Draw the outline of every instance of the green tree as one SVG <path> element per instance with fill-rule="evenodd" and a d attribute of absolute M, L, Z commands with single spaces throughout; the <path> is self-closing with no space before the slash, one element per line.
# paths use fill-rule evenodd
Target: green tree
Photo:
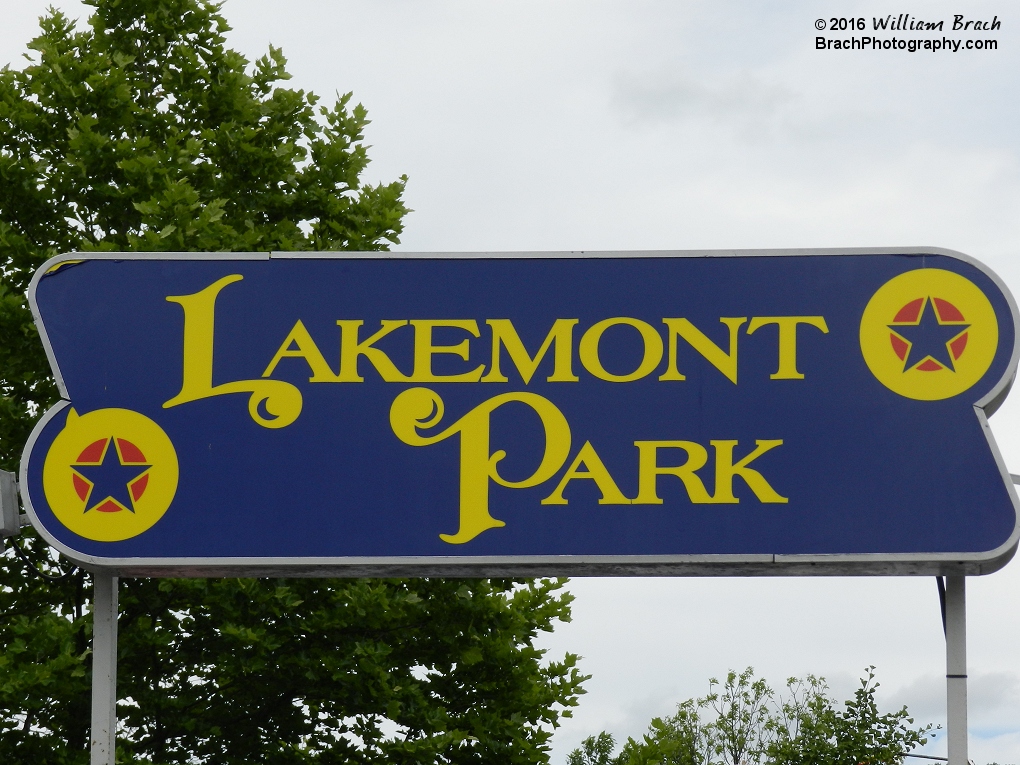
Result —
<path fill-rule="evenodd" d="M 880 713 L 874 695 L 879 685 L 874 679 L 874 668 L 870 667 L 852 699 L 846 701 L 841 711 L 825 693 L 824 682 L 809 677 L 807 694 L 802 698 L 782 705 L 781 719 L 784 724 L 775 725 L 776 736 L 767 750 L 771 762 L 793 765 L 893 765 L 902 762 L 904 754 L 925 743 L 934 726 L 912 727 L 914 721 L 904 706 L 896 712 Z M 799 682 L 791 679 L 789 686 L 792 690 Z"/>
<path fill-rule="evenodd" d="M 679 703 L 674 715 L 664 718 L 654 718 L 651 722 L 648 731 L 640 741 L 629 738 L 613 765 L 711 765 L 719 748 L 715 726 L 705 724 L 701 718 L 702 712 L 709 704 L 708 699 L 692 699 Z"/>
<path fill-rule="evenodd" d="M 613 765 L 615 759 L 612 755 L 615 748 L 615 742 L 614 737 L 606 732 L 602 732 L 596 736 L 590 736 L 583 741 L 580 747 L 568 755 L 567 765 Z"/>
<path fill-rule="evenodd" d="M 934 726 L 915 727 L 905 707 L 893 713 L 880 713 L 874 696 L 878 686 L 871 667 L 852 699 L 845 702 L 842 709 L 830 698 L 824 680 L 812 676 L 788 681 L 786 694 L 780 698 L 749 668 L 739 674 L 730 670 L 723 684 L 712 678 L 707 697 L 683 701 L 671 717 L 654 719 L 640 741 L 630 737 L 618 755 L 613 756 L 614 740 L 607 732 L 589 738 L 568 757 L 568 765 L 888 765 L 902 762 L 904 754 L 927 742 Z"/>
<path fill-rule="evenodd" d="M 227 26 L 218 5 L 204 0 L 91 0 L 93 14 L 84 30 L 55 10 L 44 17 L 23 69 L 0 69 L 0 468 L 14 469 L 35 419 L 56 400 L 56 391 L 23 294 L 34 271 L 51 255 L 73 251 L 160 251 L 381 250 L 398 241 L 407 209 L 402 200 L 405 180 L 366 186 L 365 110 L 344 94 L 326 108 L 313 94 L 280 85 L 289 77 L 279 49 L 252 64 L 224 43 Z M 549 663 L 533 645 L 536 635 L 569 618 L 569 599 L 560 581 L 500 580 L 128 580 L 122 583 L 120 634 L 121 758 L 128 763 L 529 763 L 546 761 L 550 731 L 582 692 L 574 655 Z M 28 533 L 8 546 L 0 573 L 0 760 L 44 764 L 87 762 L 90 671 L 90 578 L 56 558 L 41 541 Z"/>
<path fill-rule="evenodd" d="M 710 681 L 710 691 L 705 700 L 717 714 L 712 726 L 716 736 L 716 751 L 722 756 L 724 765 L 742 765 L 746 760 L 758 760 L 767 745 L 770 718 L 768 705 L 774 694 L 764 680 L 754 678 L 752 668 L 748 667 L 740 674 L 730 670 L 722 684 L 713 677 Z"/>

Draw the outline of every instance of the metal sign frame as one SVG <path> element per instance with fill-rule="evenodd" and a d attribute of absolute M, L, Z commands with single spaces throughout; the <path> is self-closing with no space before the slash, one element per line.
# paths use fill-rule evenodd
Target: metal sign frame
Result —
<path fill-rule="evenodd" d="M 1020 313 L 1010 292 L 996 274 L 975 259 L 955 251 L 931 247 L 894 248 L 615 252 L 449 253 L 361 253 L 333 252 L 241 253 L 81 253 L 56 256 L 45 263 L 34 276 L 29 292 L 30 304 L 63 401 L 45 414 L 36 426 L 25 449 L 20 478 L 24 503 L 29 518 L 48 543 L 81 566 L 123 576 L 502 576 L 584 575 L 627 576 L 920 575 L 980 575 L 998 570 L 1012 558 L 1020 541 L 1020 506 L 1007 469 L 996 446 L 987 420 L 1008 393 L 1020 360 L 1020 332 L 1015 335 L 1006 373 L 973 407 L 1002 479 L 1010 491 L 1017 520 L 1007 541 L 993 551 L 977 553 L 760 554 L 746 555 L 594 555 L 264 558 L 105 558 L 81 554 L 58 541 L 42 525 L 28 495 L 27 457 L 42 429 L 52 418 L 71 403 L 36 302 L 36 290 L 45 273 L 62 264 L 81 260 L 256 261 L 275 259 L 482 259 L 690 258 L 891 255 L 940 255 L 963 261 L 984 273 L 1003 292 L 1016 326 L 1020 326 Z"/>

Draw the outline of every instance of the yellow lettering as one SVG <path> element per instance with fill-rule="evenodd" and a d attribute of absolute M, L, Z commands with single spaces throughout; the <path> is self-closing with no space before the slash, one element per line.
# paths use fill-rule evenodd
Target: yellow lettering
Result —
<path fill-rule="evenodd" d="M 752 334 L 761 327 L 772 324 L 778 325 L 778 369 L 776 373 L 770 375 L 770 379 L 804 379 L 804 375 L 797 370 L 797 325 L 804 324 L 815 327 L 825 333 L 829 333 L 824 317 L 820 316 L 782 316 L 780 317 L 753 317 L 747 329 L 748 335 Z"/>
<path fill-rule="evenodd" d="M 269 377 L 283 358 L 304 358 L 312 373 L 309 382 L 338 382 L 337 377 L 327 363 L 302 321 L 298 320 L 288 335 L 285 339 L 262 375 L 263 379 Z"/>
<path fill-rule="evenodd" d="M 677 352 L 678 338 L 682 338 L 697 352 L 736 385 L 738 377 L 737 351 L 739 329 L 747 320 L 746 316 L 738 318 L 720 318 L 720 322 L 727 326 L 729 331 L 729 353 L 725 352 L 686 318 L 669 318 L 663 319 L 669 330 L 669 346 L 667 370 L 657 379 L 666 381 L 687 379 L 677 370 Z"/>
<path fill-rule="evenodd" d="M 590 442 L 586 442 L 580 450 L 554 491 L 540 503 L 544 505 L 565 505 L 569 503 L 563 496 L 563 492 L 570 481 L 580 479 L 588 479 L 593 480 L 601 493 L 599 504 L 621 505 L 630 504 L 630 500 L 624 496 L 611 476 L 601 459 L 595 451 Z M 580 469 L 583 464 L 585 471 Z"/>
<path fill-rule="evenodd" d="M 435 375 L 432 370 L 432 357 L 437 354 L 453 354 L 467 361 L 469 357 L 469 339 L 452 346 L 435 346 L 431 334 L 436 327 L 449 327 L 465 330 L 475 337 L 481 337 L 476 320 L 411 320 L 410 324 L 415 327 L 414 368 L 411 381 L 416 382 L 478 382 L 484 369 L 484 364 L 469 372 L 450 375 Z"/>
<path fill-rule="evenodd" d="M 556 406 L 543 397 L 528 392 L 516 392 L 499 395 L 480 404 L 451 425 L 435 435 L 421 435 L 418 430 L 428 430 L 439 425 L 444 415 L 443 399 L 431 389 L 416 387 L 404 391 L 397 396 L 390 408 L 390 425 L 396 436 L 405 443 L 414 446 L 425 446 L 437 443 L 455 434 L 460 433 L 460 488 L 459 529 L 455 535 L 440 534 L 441 540 L 453 544 L 461 544 L 471 540 L 486 530 L 505 526 L 504 522 L 494 518 L 489 514 L 488 497 L 490 481 L 508 488 L 527 488 L 536 486 L 552 477 L 569 457 L 571 436 L 568 422 Z M 490 453 L 490 417 L 493 411 L 510 402 L 520 402 L 530 407 L 541 419 L 545 435 L 545 443 L 541 463 L 532 475 L 520 481 L 508 481 L 499 474 L 497 465 L 507 455 L 503 449 Z"/>
<path fill-rule="evenodd" d="M 551 347 L 555 346 L 553 373 L 545 379 L 550 382 L 576 382 L 580 379 L 572 373 L 572 343 L 573 329 L 579 320 L 575 319 L 557 319 L 534 357 L 529 355 L 515 328 L 509 319 L 490 319 L 485 322 L 492 328 L 492 363 L 489 372 L 481 378 L 481 382 L 509 382 L 508 378 L 502 373 L 500 366 L 500 347 L 505 347 L 508 355 L 520 374 L 525 384 L 529 383 L 541 362 Z"/>
<path fill-rule="evenodd" d="M 737 463 L 733 464 L 733 449 L 739 443 L 735 440 L 714 440 L 709 442 L 716 450 L 715 476 L 715 494 L 711 501 L 718 503 L 736 503 L 740 501 L 733 494 L 733 478 L 738 475 L 745 481 L 760 502 L 765 503 L 788 503 L 788 498 L 780 496 L 757 470 L 747 467 L 751 462 L 772 449 L 783 444 L 783 440 L 757 440 L 755 449 Z"/>
<path fill-rule="evenodd" d="M 162 405 L 166 408 L 215 396 L 237 393 L 251 393 L 248 404 L 249 414 L 256 423 L 267 428 L 283 428 L 294 422 L 302 410 L 302 395 L 296 387 L 287 382 L 276 380 L 241 380 L 213 386 L 213 365 L 215 302 L 220 291 L 229 284 L 243 280 L 243 275 L 235 274 L 224 277 L 197 293 L 191 295 L 166 297 L 166 301 L 181 304 L 184 314 L 182 387 L 178 394 Z M 268 417 L 261 415 L 260 406 L 264 407 Z"/>
<path fill-rule="evenodd" d="M 579 357 L 583 365 L 593 376 L 606 381 L 622 383 L 641 379 L 656 369 L 663 355 L 663 342 L 657 331 L 646 322 L 628 317 L 615 317 L 598 322 L 588 329 L 582 337 L 579 346 Z M 635 371 L 629 374 L 621 375 L 612 374 L 603 367 L 599 355 L 599 342 L 604 333 L 609 327 L 623 325 L 634 327 L 640 333 L 643 344 L 643 354 L 641 362 Z"/>
<path fill-rule="evenodd" d="M 659 475 L 673 475 L 681 480 L 691 501 L 696 504 L 705 504 L 713 502 L 702 481 L 695 473 L 707 464 L 708 454 L 707 449 L 699 444 L 689 441 L 636 441 L 635 445 L 639 448 L 639 477 L 638 496 L 633 500 L 633 504 L 663 504 L 663 500 L 657 495 L 657 479 Z M 666 448 L 683 449 L 688 457 L 684 464 L 677 466 L 660 466 L 657 461 L 658 450 Z"/>
<path fill-rule="evenodd" d="M 400 372 L 386 354 L 382 350 L 372 347 L 375 343 L 398 328 L 408 325 L 408 321 L 382 320 L 381 329 L 363 341 L 359 341 L 359 331 L 364 322 L 360 320 L 340 320 L 336 323 L 341 329 L 341 343 L 340 370 L 337 382 L 363 382 L 364 378 L 359 374 L 358 363 L 360 357 L 364 356 L 373 366 L 385 382 L 406 382 L 411 379 Z"/>

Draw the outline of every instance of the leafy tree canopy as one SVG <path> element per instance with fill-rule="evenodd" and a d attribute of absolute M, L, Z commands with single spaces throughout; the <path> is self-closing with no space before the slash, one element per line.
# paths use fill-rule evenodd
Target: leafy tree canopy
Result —
<path fill-rule="evenodd" d="M 23 296 L 33 272 L 47 258 L 62 252 L 108 250 L 184 251 L 380 250 L 397 241 L 407 209 L 401 200 L 405 179 L 377 187 L 359 182 L 369 160 L 362 139 L 368 116 L 362 105 L 351 106 L 351 93 L 340 97 L 332 108 L 320 107 L 316 95 L 278 85 L 289 78 L 281 51 L 274 49 L 252 65 L 240 54 L 225 47 L 226 22 L 215 5 L 199 0 L 90 0 L 96 11 L 83 31 L 58 11 L 41 19 L 41 34 L 30 43 L 29 63 L 23 70 L 0 69 L 0 301 L 0 375 L 0 446 L 3 465 L 12 468 L 37 411 L 52 404 L 55 393 Z"/>
<path fill-rule="evenodd" d="M 905 754 L 926 742 L 934 726 L 915 727 L 905 707 L 896 712 L 880 713 L 875 698 L 878 685 L 871 667 L 852 698 L 841 707 L 829 696 L 824 680 L 811 676 L 803 679 L 789 678 L 785 695 L 777 695 L 764 680 L 755 678 L 751 667 L 741 673 L 730 671 L 723 682 L 712 679 L 707 697 L 680 702 L 674 716 L 653 719 L 646 734 L 639 740 L 630 737 L 616 756 L 614 738 L 605 732 L 587 738 L 568 756 L 567 765 L 899 765 Z"/>
<path fill-rule="evenodd" d="M 405 178 L 373 187 L 360 181 L 369 159 L 363 141 L 367 113 L 346 94 L 325 108 L 313 94 L 280 86 L 288 77 L 283 56 L 276 48 L 253 64 L 224 44 L 228 28 L 218 5 L 202 0 L 90 0 L 94 13 L 84 29 L 55 10 L 44 17 L 23 69 L 0 69 L 0 467 L 13 470 L 34 421 L 57 397 L 24 294 L 33 273 L 50 256 L 69 251 L 158 251 L 381 250 L 398 241 L 407 209 L 402 200 Z M 120 761 L 161 763 L 530 763 L 547 761 L 549 731 L 582 693 L 574 655 L 549 663 L 533 645 L 536 635 L 569 618 L 569 598 L 557 580 L 227 580 L 128 580 L 122 583 L 120 633 Z M 0 761 L 42 764 L 86 763 L 89 714 L 90 579 L 54 556 L 29 533 L 7 547 L 0 573 Z"/>

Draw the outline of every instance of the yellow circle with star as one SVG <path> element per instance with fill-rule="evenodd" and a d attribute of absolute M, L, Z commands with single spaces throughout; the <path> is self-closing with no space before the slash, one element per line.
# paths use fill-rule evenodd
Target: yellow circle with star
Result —
<path fill-rule="evenodd" d="M 80 416 L 73 408 L 69 410 L 64 427 L 49 448 L 43 465 L 43 489 L 50 508 L 59 521 L 71 531 L 86 539 L 108 542 L 125 540 L 145 532 L 160 520 L 170 506 L 177 489 L 179 474 L 178 458 L 172 442 L 162 428 L 151 419 L 135 411 L 115 408 L 99 409 Z"/>
<path fill-rule="evenodd" d="M 989 299 L 972 281 L 956 273 L 940 269 L 922 268 L 900 274 L 880 287 L 867 304 L 860 323 L 860 345 L 865 362 L 872 373 L 883 385 L 900 395 L 911 399 L 930 401 L 947 399 L 967 391 L 981 379 L 992 363 L 998 346 L 999 334 L 997 318 Z"/>

